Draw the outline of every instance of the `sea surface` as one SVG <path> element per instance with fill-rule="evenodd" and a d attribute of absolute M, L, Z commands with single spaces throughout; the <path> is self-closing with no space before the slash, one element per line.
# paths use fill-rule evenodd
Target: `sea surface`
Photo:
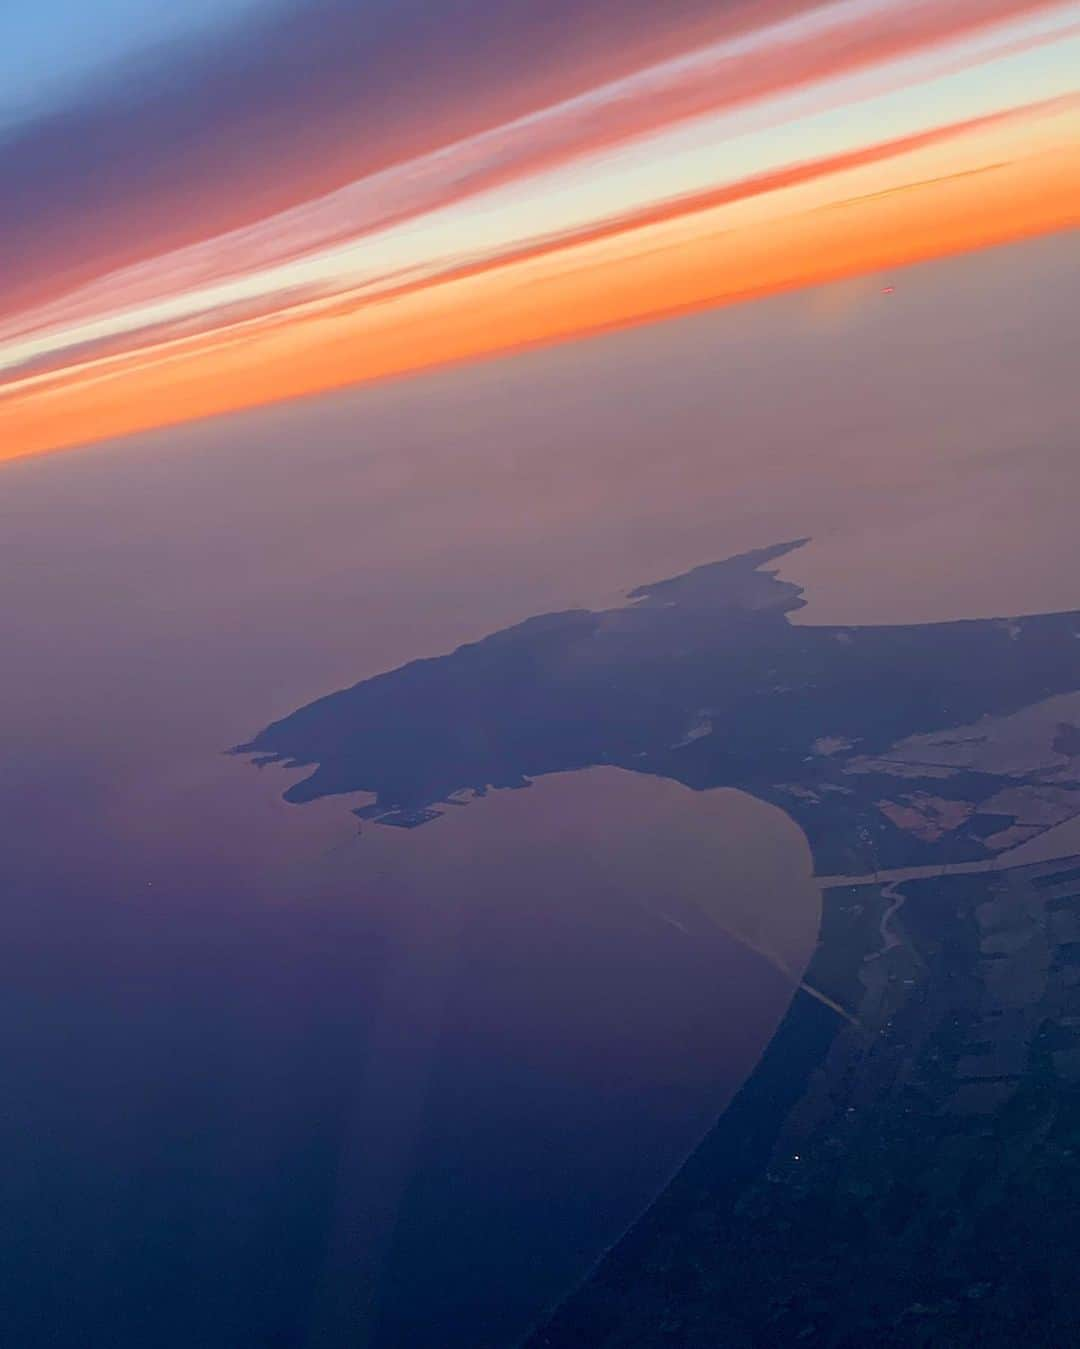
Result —
<path fill-rule="evenodd" d="M 470 800 L 416 830 L 357 823 L 354 796 L 291 806 L 280 795 L 301 774 L 224 753 L 312 699 L 547 611 L 616 605 L 629 589 L 747 549 L 810 535 L 780 571 L 807 589 L 799 623 L 894 623 L 1078 609 L 1076 327 L 1080 249 L 1065 236 L 511 358 L 0 467 L 0 818 L 3 822 L 0 1167 L 0 1340 L 22 1347 L 192 1349 L 502 1349 L 569 1289 L 660 1189 L 750 1071 L 783 1014 L 815 943 L 820 900 L 803 834 L 779 809 L 731 790 L 696 793 L 672 782 L 602 766 Z"/>

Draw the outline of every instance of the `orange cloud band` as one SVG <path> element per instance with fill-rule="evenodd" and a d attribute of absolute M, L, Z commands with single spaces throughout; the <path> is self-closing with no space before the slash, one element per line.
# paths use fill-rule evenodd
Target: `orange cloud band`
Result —
<path fill-rule="evenodd" d="M 693 211 L 561 246 L 348 309 L 335 302 L 130 354 L 16 385 L 0 397 L 0 457 L 13 458 L 546 343 L 1077 226 L 1080 222 L 1080 137 L 1050 139 L 1045 145 L 1032 133 L 1030 154 L 1010 157 L 1017 147 L 995 124 L 966 130 L 961 148 L 934 142 L 901 157 L 906 178 L 877 164 L 835 166 L 804 185 L 778 186 L 788 208 L 772 218 L 739 220 L 727 205 Z"/>
<path fill-rule="evenodd" d="M 698 61 L 639 72 L 625 84 L 594 91 L 592 98 L 546 108 L 527 121 L 496 127 L 441 149 L 428 159 L 398 164 L 399 179 L 361 180 L 341 189 L 337 209 L 329 198 L 298 205 L 293 212 L 249 225 L 237 234 L 213 237 L 115 272 L 102 260 L 100 276 L 72 293 L 63 282 L 53 297 L 30 312 L 5 314 L 0 296 L 0 335 L 42 330 L 56 323 L 90 319 L 122 300 L 128 306 L 159 299 L 186 287 L 227 279 L 272 262 L 283 263 L 333 243 L 358 239 L 497 188 L 546 172 L 702 115 L 749 106 L 922 52 L 933 51 L 961 38 L 1062 7 L 1061 0 L 924 0 L 914 4 L 892 4 L 839 18 L 823 30 L 785 32 L 748 51 L 691 53 Z M 829 6 L 786 0 L 772 10 L 774 19 L 812 14 Z M 1014 36 L 1007 49 L 1019 50 L 1035 39 Z M 184 208 L 199 216 L 206 206 L 194 199 Z"/>

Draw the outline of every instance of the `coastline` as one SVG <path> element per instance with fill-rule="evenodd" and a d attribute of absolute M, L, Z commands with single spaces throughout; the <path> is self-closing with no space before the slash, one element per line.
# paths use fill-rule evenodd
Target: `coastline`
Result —
<path fill-rule="evenodd" d="M 1053 1257 L 1013 1250 L 1011 1273 L 998 1267 L 993 1213 L 944 1239 L 937 1231 L 942 1268 L 923 1269 L 912 1253 L 925 1248 L 955 1168 L 985 1164 L 976 1154 L 1029 1157 L 1039 1138 L 1062 1136 L 1058 1165 L 1069 1183 L 1050 1178 L 1063 1207 L 1042 1199 L 1047 1226 L 1066 1222 L 1072 1176 L 1067 1143 L 1080 1125 L 1080 1048 L 1073 1045 L 1080 1012 L 1080 917 L 1080 857 L 1005 865 L 901 881 L 828 878 L 818 945 L 805 982 L 851 1012 L 858 1025 L 845 1020 L 806 988 L 799 989 L 767 1050 L 735 1099 L 660 1197 L 603 1257 L 586 1281 L 523 1341 L 524 1349 L 641 1349 L 662 1344 L 687 1349 L 764 1345 L 805 1339 L 838 1347 L 871 1333 L 886 1344 L 919 1344 L 1008 1343 L 1024 1313 L 1019 1285 L 1058 1277 Z M 859 1291 L 835 1287 L 840 1268 Z M 1058 1028 L 1049 1048 L 1040 1041 L 1050 1023 Z M 890 940 L 883 943 L 883 920 L 891 909 Z M 828 1329 L 814 1320 L 829 1305 Z M 979 1269 L 1000 1275 L 987 1284 Z M 990 1211 L 999 1200 L 991 1181 Z"/>

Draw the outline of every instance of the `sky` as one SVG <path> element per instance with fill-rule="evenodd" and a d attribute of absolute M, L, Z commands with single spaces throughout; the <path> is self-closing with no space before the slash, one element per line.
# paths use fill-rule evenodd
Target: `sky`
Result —
<path fill-rule="evenodd" d="M 180 4 L 154 5 L 142 0 L 50 0 L 37 0 L 32 4 L 10 4 L 0 14 L 0 134 L 11 132 L 81 95 L 94 96 L 94 85 L 112 78 L 117 68 L 151 55 L 162 46 L 204 36 L 214 36 L 256 8 L 260 0 L 183 0 Z"/>
<path fill-rule="evenodd" d="M 5 8 L 0 36 L 0 275 L 0 458 L 21 456 L 543 344 L 1080 225 L 1080 3 L 1071 0 L 672 0 L 660 8 L 647 0 L 465 0 L 451 7 L 422 0 L 195 0 L 168 7 L 151 0 L 50 1 Z"/>

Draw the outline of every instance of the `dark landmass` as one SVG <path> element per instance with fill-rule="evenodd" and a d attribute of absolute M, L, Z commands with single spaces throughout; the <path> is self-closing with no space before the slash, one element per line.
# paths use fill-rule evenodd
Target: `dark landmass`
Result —
<path fill-rule="evenodd" d="M 316 767 L 284 794 L 294 803 L 361 790 L 377 797 L 360 815 L 398 825 L 426 823 L 452 797 L 493 787 L 523 787 L 535 776 L 603 764 L 672 778 L 693 788 L 737 787 L 779 805 L 805 829 L 821 873 L 849 874 L 887 867 L 986 858 L 1080 811 L 1080 730 L 1055 707 L 1023 737 L 1030 756 L 1007 764 L 992 750 L 1002 737 L 979 719 L 1003 719 L 1080 687 L 1080 614 L 888 627 L 800 626 L 789 619 L 804 603 L 801 589 L 765 567 L 799 547 L 803 540 L 749 552 L 631 592 L 628 605 L 599 612 L 576 610 L 542 615 L 436 658 L 420 660 L 316 701 L 268 727 L 235 752 L 256 755 L 256 762 Z M 965 735 L 932 738 L 961 726 Z"/>
<path fill-rule="evenodd" d="M 1062 862 L 892 884 L 904 902 L 885 929 L 896 943 L 883 950 L 881 917 L 896 901 L 882 886 L 837 886 L 826 891 L 821 940 L 806 981 L 850 1009 L 856 1025 L 801 990 L 753 1076 L 667 1191 L 546 1326 L 529 1338 L 527 1349 L 744 1349 L 805 1344 L 840 1349 L 886 1346 L 1061 1346 L 1080 1342 L 1080 1305 L 1074 1269 L 1080 1244 L 1080 871 L 1074 858 Z"/>
<path fill-rule="evenodd" d="M 585 1285 L 528 1340 L 528 1349 L 757 1349 L 779 1346 L 1056 1346 L 1080 1341 L 1080 1298 L 1074 1291 L 1080 1224 L 1080 860 L 1007 868 L 1008 850 L 1080 812 L 1080 612 L 910 626 L 797 626 L 789 617 L 804 604 L 801 589 L 765 567 L 801 541 L 741 555 L 632 592 L 625 608 L 546 614 L 435 659 L 418 661 L 320 700 L 273 724 L 235 752 L 314 771 L 285 794 L 292 802 L 363 790 L 376 798 L 356 814 L 382 824 L 415 827 L 491 787 L 525 787 L 534 776 L 602 764 L 669 777 L 697 789 L 732 786 L 778 804 L 803 827 L 826 885 L 818 951 L 769 1050 L 715 1128 L 658 1201 L 604 1259 Z"/>

